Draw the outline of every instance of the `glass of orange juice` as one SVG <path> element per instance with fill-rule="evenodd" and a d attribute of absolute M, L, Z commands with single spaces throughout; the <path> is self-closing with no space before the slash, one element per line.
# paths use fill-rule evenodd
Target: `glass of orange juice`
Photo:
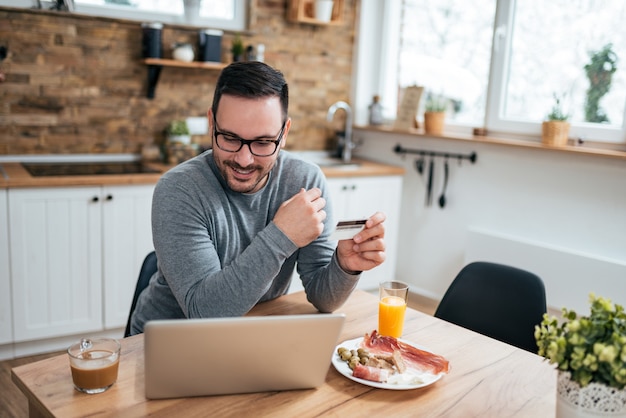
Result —
<path fill-rule="evenodd" d="M 378 334 L 386 336 L 391 336 L 396 338 L 400 338 L 403 332 L 403 328 L 408 295 L 408 284 L 397 281 L 380 282 L 379 288 L 380 292 L 379 303 L 379 317 Z"/>

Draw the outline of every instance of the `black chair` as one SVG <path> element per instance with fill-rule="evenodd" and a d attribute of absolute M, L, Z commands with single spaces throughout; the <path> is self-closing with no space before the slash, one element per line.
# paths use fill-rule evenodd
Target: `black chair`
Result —
<path fill-rule="evenodd" d="M 150 279 L 157 270 L 157 258 L 156 253 L 153 251 L 147 255 L 142 264 L 139 276 L 135 290 L 126 327 L 124 337 L 130 336 L 130 329 L 131 317 L 135 309 L 139 295 L 146 288 L 149 283 Z"/>
<path fill-rule="evenodd" d="M 545 288 L 542 280 L 536 275 L 527 271 L 505 265 L 486 262 L 474 262 L 464 267 L 456 277 L 444 295 L 435 312 L 434 316 L 534 353 L 539 352 L 534 337 L 534 327 L 542 321 L 543 314 L 547 311 Z"/>

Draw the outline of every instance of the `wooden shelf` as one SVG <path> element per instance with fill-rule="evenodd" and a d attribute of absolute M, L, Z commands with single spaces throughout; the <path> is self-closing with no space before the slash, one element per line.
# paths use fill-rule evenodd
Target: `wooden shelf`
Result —
<path fill-rule="evenodd" d="M 227 64 L 219 62 L 187 62 L 170 59 L 147 58 L 142 61 L 148 66 L 148 86 L 147 97 L 150 99 L 154 99 L 156 87 L 157 86 L 161 70 L 163 66 L 183 68 L 187 68 L 211 70 L 220 70 L 226 67 Z"/>
<path fill-rule="evenodd" d="M 315 0 L 290 0 L 288 10 L 288 20 L 294 22 L 311 24 L 316 25 L 341 25 L 343 21 L 344 0 L 334 0 L 333 9 L 330 22 L 317 20 L 314 16 Z"/>
<path fill-rule="evenodd" d="M 175 67 L 186 68 L 193 68 L 213 70 L 220 70 L 228 65 L 220 62 L 196 62 L 198 61 L 188 62 L 181 61 L 177 60 L 169 59 L 145 58 L 144 63 L 148 65 L 154 65 Z"/>

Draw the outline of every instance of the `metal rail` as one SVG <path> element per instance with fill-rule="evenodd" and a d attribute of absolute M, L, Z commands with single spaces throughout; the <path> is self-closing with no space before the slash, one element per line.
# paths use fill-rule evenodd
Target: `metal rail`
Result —
<path fill-rule="evenodd" d="M 471 163 L 475 163 L 477 159 L 477 156 L 476 152 L 471 152 L 470 154 L 466 154 L 443 152 L 433 151 L 429 150 L 417 149 L 404 148 L 400 145 L 396 145 L 393 149 L 395 153 L 400 154 L 415 154 L 423 156 L 442 157 L 448 159 L 456 159 L 461 160 L 465 159 L 470 161 Z"/>

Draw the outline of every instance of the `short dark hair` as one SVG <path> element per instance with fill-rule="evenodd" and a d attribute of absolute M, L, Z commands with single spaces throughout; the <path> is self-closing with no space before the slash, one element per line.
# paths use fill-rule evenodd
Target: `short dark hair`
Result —
<path fill-rule="evenodd" d="M 213 99 L 212 110 L 214 117 L 216 117 L 219 104 L 222 95 L 229 95 L 246 98 L 257 98 L 275 96 L 279 97 L 281 103 L 283 116 L 283 122 L 287 120 L 288 110 L 288 86 L 282 73 L 268 65 L 264 63 L 256 61 L 246 61 L 244 62 L 234 62 L 223 69 L 218 79 Z"/>

